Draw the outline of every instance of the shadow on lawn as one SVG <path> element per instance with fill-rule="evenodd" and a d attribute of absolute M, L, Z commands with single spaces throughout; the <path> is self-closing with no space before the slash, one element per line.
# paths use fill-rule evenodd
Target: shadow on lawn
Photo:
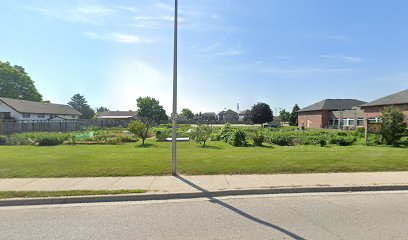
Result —
<path fill-rule="evenodd" d="M 211 194 L 212 193 L 207 190 L 197 185 L 182 177 L 183 176 L 176 175 L 175 177 L 181 181 L 194 188 L 206 194 L 209 201 L 215 204 L 219 204 L 221 206 L 234 212 L 239 215 L 257 223 L 268 227 L 278 231 L 285 234 L 290 237 L 297 240 L 303 240 L 306 238 L 301 237 L 294 233 L 290 231 L 278 226 L 255 217 L 245 212 L 226 203 L 212 196 Z"/>
<path fill-rule="evenodd" d="M 213 146 L 207 145 L 205 146 L 198 146 L 198 148 L 207 149 L 217 149 L 215 150 L 224 149 L 218 146 Z"/>
<path fill-rule="evenodd" d="M 135 148 L 149 148 L 158 147 L 154 144 L 148 143 L 143 144 L 145 145 L 139 144 L 141 145 L 136 145 Z"/>

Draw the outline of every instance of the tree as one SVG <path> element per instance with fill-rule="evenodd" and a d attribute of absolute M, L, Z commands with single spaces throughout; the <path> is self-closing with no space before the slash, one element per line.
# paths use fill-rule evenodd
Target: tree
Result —
<path fill-rule="evenodd" d="M 101 106 L 102 107 L 98 107 L 96 110 L 97 113 L 108 111 L 109 111 L 109 109 L 105 107 Z"/>
<path fill-rule="evenodd" d="M 269 105 L 265 103 L 257 103 L 252 107 L 251 114 L 252 115 L 251 119 L 254 124 L 261 124 L 273 121 L 273 114 L 271 109 Z"/>
<path fill-rule="evenodd" d="M 0 62 L 0 97 L 5 97 L 9 98 L 27 100 L 36 101 L 40 102 L 42 100 L 42 96 L 37 90 L 34 84 L 34 82 L 26 72 L 24 68 L 16 65 L 12 66 L 9 62 Z"/>
<path fill-rule="evenodd" d="M 394 106 L 388 106 L 390 107 L 385 107 L 382 112 L 382 124 L 380 132 L 384 139 L 386 144 L 388 145 L 392 145 L 397 146 L 399 141 L 404 134 L 406 129 L 406 125 L 404 122 L 404 116 L 400 109 Z"/>
<path fill-rule="evenodd" d="M 78 93 L 79 94 L 75 94 L 68 103 L 70 106 L 78 111 L 82 114 L 81 118 L 86 119 L 90 119 L 94 116 L 95 112 L 94 111 L 89 105 L 87 102 L 87 101 L 83 95 L 81 95 Z"/>
<path fill-rule="evenodd" d="M 282 109 L 279 113 L 279 117 L 281 118 L 282 122 L 286 122 L 286 123 L 290 121 L 291 113 L 290 113 L 284 109 Z"/>
<path fill-rule="evenodd" d="M 138 116 L 143 123 L 146 124 L 147 128 L 150 128 L 157 124 L 162 120 L 168 120 L 168 117 L 165 112 L 164 108 L 160 105 L 159 101 L 154 98 L 150 97 L 140 97 L 136 100 L 137 102 L 137 107 L 139 108 L 138 112 Z"/>
<path fill-rule="evenodd" d="M 193 112 L 189 109 L 187 108 L 183 108 L 181 112 L 181 114 L 185 116 L 187 120 L 193 120 L 194 116 Z"/>
<path fill-rule="evenodd" d="M 298 126 L 298 112 L 300 109 L 300 107 L 296 104 L 295 104 L 292 110 L 289 122 L 290 127 L 291 126 Z"/>
<path fill-rule="evenodd" d="M 128 126 L 128 130 L 134 134 L 142 139 L 142 145 L 144 145 L 145 141 L 149 136 L 149 130 L 148 126 L 141 121 L 139 120 L 138 120 L 131 122 Z"/>
<path fill-rule="evenodd" d="M 208 125 L 204 124 L 201 124 L 197 126 L 197 128 L 194 133 L 194 137 L 193 135 L 195 141 L 202 143 L 202 146 L 205 147 L 206 142 L 210 137 L 212 132 L 212 128 Z"/>

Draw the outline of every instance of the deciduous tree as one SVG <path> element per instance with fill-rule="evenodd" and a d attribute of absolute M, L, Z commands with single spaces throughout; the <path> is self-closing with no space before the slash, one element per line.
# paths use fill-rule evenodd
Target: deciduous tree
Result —
<path fill-rule="evenodd" d="M 382 112 L 382 124 L 380 132 L 384 139 L 386 144 L 391 145 L 397 146 L 399 141 L 404 134 L 404 133 L 406 129 L 406 124 L 404 124 L 404 116 L 400 109 L 395 106 L 388 106 L 390 107 L 385 107 Z"/>
<path fill-rule="evenodd" d="M 16 65 L 12 66 L 9 62 L 0 62 L 0 97 L 5 97 L 9 98 L 26 100 L 37 101 L 42 101 L 42 96 L 35 87 L 34 82 L 26 72 L 24 68 Z"/>
<path fill-rule="evenodd" d="M 273 121 L 273 114 L 271 109 L 269 105 L 265 103 L 257 103 L 252 107 L 251 114 L 252 115 L 251 119 L 254 124 L 261 124 Z"/>

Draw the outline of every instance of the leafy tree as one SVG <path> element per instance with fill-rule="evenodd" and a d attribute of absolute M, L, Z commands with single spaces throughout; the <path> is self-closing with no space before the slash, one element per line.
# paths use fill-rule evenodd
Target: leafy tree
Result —
<path fill-rule="evenodd" d="M 128 126 L 128 130 L 136 135 L 142 139 L 142 145 L 144 145 L 145 141 L 149 136 L 149 130 L 148 126 L 141 121 L 139 120 L 138 120 L 131 122 Z"/>
<path fill-rule="evenodd" d="M 163 106 L 160 105 L 159 101 L 154 98 L 150 97 L 140 97 L 136 100 L 137 102 L 137 107 L 139 108 L 138 115 L 141 121 L 149 127 L 151 127 L 157 124 L 161 121 L 164 120 L 168 120 L 168 116 L 167 116 Z"/>
<path fill-rule="evenodd" d="M 292 110 L 289 122 L 290 127 L 291 126 L 298 126 L 298 112 L 300 109 L 300 107 L 296 104 L 295 104 Z"/>
<path fill-rule="evenodd" d="M 0 97 L 4 97 L 18 99 L 36 101 L 42 101 L 42 96 L 37 90 L 34 84 L 34 82 L 26 72 L 24 68 L 16 65 L 12 66 L 9 62 L 0 62 Z"/>
<path fill-rule="evenodd" d="M 193 113 L 190 109 L 186 108 L 184 108 L 183 110 L 182 108 L 181 114 L 185 116 L 187 119 L 188 120 L 192 120 L 194 118 L 194 114 Z"/>
<path fill-rule="evenodd" d="M 101 106 L 102 107 L 99 107 L 96 109 L 97 113 L 108 111 L 109 111 L 109 109 L 105 107 Z"/>
<path fill-rule="evenodd" d="M 206 147 L 206 142 L 210 137 L 212 132 L 212 128 L 208 125 L 200 124 L 202 125 L 198 125 L 197 128 L 194 133 L 194 137 L 193 135 L 195 141 L 202 143 L 203 148 L 205 145 Z"/>
<path fill-rule="evenodd" d="M 385 107 L 382 112 L 382 124 L 380 132 L 384 139 L 386 144 L 388 145 L 392 145 L 397 146 L 399 141 L 404 134 L 405 132 L 406 126 L 404 122 L 404 116 L 400 109 L 395 106 L 388 106 L 390 107 Z"/>
<path fill-rule="evenodd" d="M 290 113 L 284 109 L 282 109 L 279 113 L 279 117 L 281 118 L 282 122 L 288 122 L 290 121 L 291 113 Z"/>
<path fill-rule="evenodd" d="M 254 124 L 261 124 L 265 123 L 270 122 L 273 120 L 273 114 L 271 109 L 269 105 L 265 103 L 256 103 L 252 108 L 251 112 L 252 116 L 251 119 Z"/>
<path fill-rule="evenodd" d="M 93 109 L 91 108 L 87 102 L 86 98 L 78 93 L 79 94 L 75 94 L 68 103 L 70 106 L 78 111 L 82 114 L 81 118 L 87 119 L 91 119 L 94 115 L 95 113 Z"/>

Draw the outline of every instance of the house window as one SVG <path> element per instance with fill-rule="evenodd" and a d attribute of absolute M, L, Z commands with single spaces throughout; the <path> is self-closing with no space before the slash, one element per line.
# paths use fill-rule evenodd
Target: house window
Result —
<path fill-rule="evenodd" d="M 348 119 L 342 119 L 342 126 L 348 126 Z"/>
<path fill-rule="evenodd" d="M 30 118 L 30 113 L 22 113 L 22 117 L 25 118 Z"/>
<path fill-rule="evenodd" d="M 354 126 L 354 119 L 348 119 L 348 126 Z"/>
<path fill-rule="evenodd" d="M 11 113 L 9 112 L 0 112 L 0 119 L 10 119 L 11 117 Z"/>
<path fill-rule="evenodd" d="M 357 120 L 357 126 L 363 126 L 364 124 L 364 119 L 360 118 L 358 119 Z"/>
<path fill-rule="evenodd" d="M 38 114 L 38 118 L 44 118 L 45 116 L 45 114 Z"/>
<path fill-rule="evenodd" d="M 72 118 L 76 118 L 76 116 L 74 115 L 72 115 Z"/>

